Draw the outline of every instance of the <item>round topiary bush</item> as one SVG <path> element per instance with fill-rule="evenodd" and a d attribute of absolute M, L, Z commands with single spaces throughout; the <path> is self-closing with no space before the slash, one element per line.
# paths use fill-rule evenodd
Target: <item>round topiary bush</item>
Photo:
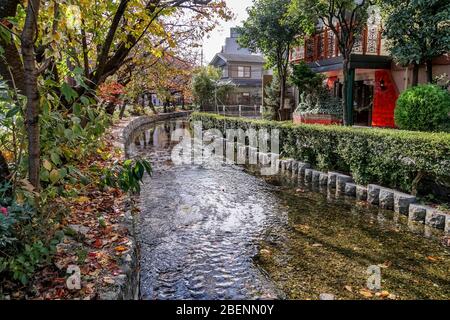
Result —
<path fill-rule="evenodd" d="M 395 111 L 395 124 L 401 129 L 419 131 L 449 131 L 450 127 L 450 92 L 435 85 L 427 84 L 413 87 L 404 91 L 398 99 Z"/>

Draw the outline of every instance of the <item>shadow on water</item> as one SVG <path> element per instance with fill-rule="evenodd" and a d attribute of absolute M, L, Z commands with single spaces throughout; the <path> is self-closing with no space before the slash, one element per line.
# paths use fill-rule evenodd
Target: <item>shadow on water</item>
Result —
<path fill-rule="evenodd" d="M 175 143 L 170 141 L 170 134 L 174 129 L 187 127 L 187 122 L 178 120 L 161 123 L 139 130 L 128 147 L 130 155 L 149 157 L 154 167 L 154 176 L 146 178 L 140 197 L 141 206 L 140 241 L 142 246 L 141 275 L 141 291 L 144 299 L 267 299 L 272 298 L 317 299 L 321 293 L 330 293 L 341 299 L 367 298 L 369 294 L 364 290 L 368 277 L 367 268 L 373 264 L 381 267 L 382 289 L 398 299 L 450 299 L 450 250 L 440 244 L 439 239 L 442 235 L 388 211 L 381 210 L 353 200 L 313 191 L 307 186 L 294 184 L 291 180 L 281 176 L 260 177 L 253 167 L 192 165 L 174 166 L 171 161 L 170 152 Z"/>

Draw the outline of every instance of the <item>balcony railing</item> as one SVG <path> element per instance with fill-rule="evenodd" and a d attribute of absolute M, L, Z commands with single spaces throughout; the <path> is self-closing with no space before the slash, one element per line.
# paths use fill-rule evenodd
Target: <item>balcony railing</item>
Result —
<path fill-rule="evenodd" d="M 311 62 L 333 58 L 341 55 L 334 32 L 328 28 L 325 28 L 324 30 L 310 37 L 305 38 L 303 45 L 293 48 L 290 53 L 290 61 L 293 62 L 303 61 L 307 62 Z M 372 25 L 367 25 L 355 41 L 353 49 L 353 54 L 372 55 L 379 55 L 384 54 L 382 36 L 382 30 L 380 25 L 374 24 Z"/>

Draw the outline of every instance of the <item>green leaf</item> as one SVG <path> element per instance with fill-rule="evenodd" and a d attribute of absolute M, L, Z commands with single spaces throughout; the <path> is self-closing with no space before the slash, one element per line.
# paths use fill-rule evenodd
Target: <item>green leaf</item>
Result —
<path fill-rule="evenodd" d="M 11 118 L 15 116 L 20 110 L 20 107 L 16 106 L 17 107 L 14 107 L 7 112 L 6 117 L 7 118 Z"/>
<path fill-rule="evenodd" d="M 50 182 L 55 183 L 59 180 L 60 180 L 60 175 L 58 170 L 55 169 L 51 171 L 49 176 Z"/>
<path fill-rule="evenodd" d="M 68 129 L 65 129 L 64 132 L 64 136 L 68 139 L 70 140 L 71 138 L 72 140 L 73 134 L 72 130 Z"/>
<path fill-rule="evenodd" d="M 50 155 L 52 162 L 56 165 L 60 165 L 61 163 L 60 157 L 56 152 L 52 152 Z"/>
<path fill-rule="evenodd" d="M 66 168 L 61 168 L 59 171 L 59 173 L 60 179 L 64 179 L 68 172 Z"/>
<path fill-rule="evenodd" d="M 43 162 L 43 167 L 49 171 L 52 169 L 52 165 L 46 158 Z"/>
<path fill-rule="evenodd" d="M 81 112 L 81 105 L 77 103 L 76 102 L 73 106 L 73 111 L 76 116 L 80 116 Z"/>
<path fill-rule="evenodd" d="M 46 182 L 50 181 L 49 180 L 49 171 L 45 169 L 40 171 L 40 180 Z"/>
<path fill-rule="evenodd" d="M 80 100 L 85 106 L 89 106 L 91 104 L 89 99 L 87 97 L 83 96 L 81 96 Z"/>
<path fill-rule="evenodd" d="M 78 96 L 77 92 L 70 87 L 67 83 L 63 83 L 63 84 L 61 87 L 61 91 L 67 101 L 70 102 L 74 101 Z"/>

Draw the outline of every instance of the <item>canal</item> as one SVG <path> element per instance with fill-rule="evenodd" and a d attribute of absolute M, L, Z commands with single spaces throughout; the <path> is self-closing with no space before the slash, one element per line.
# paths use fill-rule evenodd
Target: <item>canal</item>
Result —
<path fill-rule="evenodd" d="M 131 156 L 148 158 L 152 163 L 154 175 L 146 178 L 140 196 L 139 240 L 141 245 L 141 294 L 143 299 L 318 299 L 322 293 L 332 294 L 338 299 L 450 299 L 450 250 L 441 244 L 442 233 L 408 221 L 405 217 L 353 200 L 337 197 L 329 192 L 311 189 L 280 175 L 267 177 L 259 176 L 256 168 L 231 165 L 174 165 L 171 159 L 171 151 L 175 143 L 170 141 L 171 131 L 188 126 L 185 120 L 171 120 L 138 129 L 127 149 Z M 381 290 L 367 290 L 366 285 L 374 268 L 381 271 Z"/>

